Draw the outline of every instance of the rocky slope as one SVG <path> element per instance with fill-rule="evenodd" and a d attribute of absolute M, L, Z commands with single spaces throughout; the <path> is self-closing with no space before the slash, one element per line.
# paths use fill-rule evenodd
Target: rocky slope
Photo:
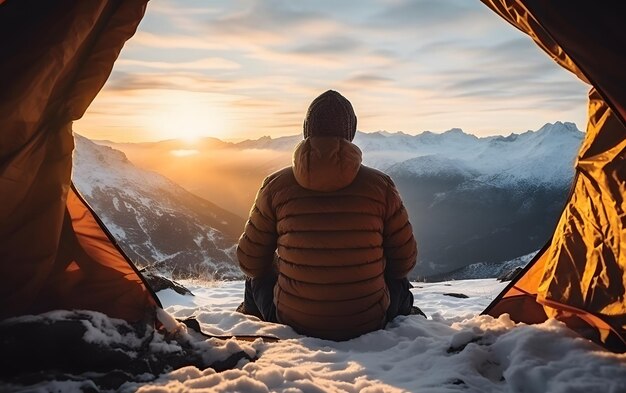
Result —
<path fill-rule="evenodd" d="M 199 276 L 229 279 L 241 278 L 241 273 L 234 260 L 233 247 L 244 226 L 243 219 L 189 192 L 161 175 L 138 168 L 131 163 L 122 152 L 105 146 L 100 146 L 81 136 L 75 135 L 76 148 L 74 154 L 73 180 L 79 191 L 93 208 L 132 260 L 140 267 L 149 265 L 170 276 L 176 277 Z"/>

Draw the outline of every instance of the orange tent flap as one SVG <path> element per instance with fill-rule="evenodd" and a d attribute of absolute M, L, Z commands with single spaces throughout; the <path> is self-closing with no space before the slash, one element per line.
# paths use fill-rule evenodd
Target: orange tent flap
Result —
<path fill-rule="evenodd" d="M 626 129 L 617 119 L 613 112 L 599 96 L 592 92 L 591 96 L 587 139 L 577 166 L 580 173 L 575 182 L 574 191 L 559 221 L 546 265 L 545 272 L 538 289 L 539 301 L 547 301 L 587 311 L 598 316 L 626 319 L 626 222 L 624 218 L 626 214 L 626 142 Z"/>
<path fill-rule="evenodd" d="M 527 266 L 502 292 L 487 308 L 483 313 L 495 317 L 505 313 L 508 313 L 513 321 L 517 322 L 534 323 L 539 323 L 544 322 L 547 318 L 542 306 L 536 302 L 537 288 L 543 274 L 546 257 L 546 248 L 544 247 Z"/>
<path fill-rule="evenodd" d="M 111 235 L 104 230 L 104 226 L 73 187 L 68 194 L 66 220 L 68 217 L 72 225 L 65 223 L 58 255 L 57 264 L 58 273 L 48 279 L 47 288 L 63 295 L 55 303 L 63 304 L 65 308 L 89 309 L 104 312 L 110 316 L 130 320 L 143 319 L 156 306 L 160 306 L 158 299 L 145 282 L 140 274 L 116 244 Z M 59 269 L 60 264 L 64 269 Z"/>

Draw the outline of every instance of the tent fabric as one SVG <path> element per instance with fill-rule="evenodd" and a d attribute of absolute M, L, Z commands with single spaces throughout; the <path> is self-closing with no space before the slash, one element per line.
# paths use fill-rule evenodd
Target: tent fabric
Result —
<path fill-rule="evenodd" d="M 580 314 L 589 313 L 598 317 L 613 327 L 626 342 L 626 203 L 624 199 L 626 195 L 626 129 L 596 91 L 592 90 L 590 97 L 589 120 L 586 139 L 578 159 L 577 168 L 579 175 L 574 185 L 574 192 L 560 219 L 549 250 L 543 276 L 538 289 L 538 301 L 548 306 Z M 598 150 L 599 145 L 605 148 L 595 154 L 589 154 L 591 146 Z"/>
<path fill-rule="evenodd" d="M 61 238 L 53 272 L 47 279 L 42 290 L 43 296 L 37 304 L 38 312 L 54 308 L 62 303 L 64 309 L 98 310 L 112 317 L 133 321 L 152 317 L 145 312 L 160 304 L 143 277 L 125 255 L 91 209 L 86 204 L 73 185 L 68 194 Z"/>
<path fill-rule="evenodd" d="M 613 12 L 606 6 L 582 2 L 525 0 L 481 0 L 489 7 L 513 25 L 528 35 L 559 64 L 593 85 L 589 97 L 589 116 L 586 135 L 576 162 L 577 175 L 569 198 L 549 246 L 539 253 L 519 279 L 513 282 L 484 312 L 494 316 L 507 312 L 517 321 L 533 323 L 551 316 L 560 318 L 575 315 L 600 331 L 601 340 L 606 341 L 611 334 L 626 345 L 626 201 L 626 129 L 624 120 L 626 101 L 626 35 L 619 12 Z M 535 304 L 542 304 L 545 317 Z"/>
<path fill-rule="evenodd" d="M 143 319 L 158 302 L 122 255 L 97 251 L 99 247 L 105 249 L 111 245 L 111 239 L 88 228 L 94 216 L 85 213 L 86 205 L 71 193 L 69 197 L 73 143 L 71 123 L 81 117 L 105 82 L 125 41 L 133 35 L 143 15 L 147 0 L 74 1 L 7 0 L 0 4 L 0 58 L 12 60 L 0 62 L 0 182 L 0 299 L 0 318 L 53 308 L 70 308 L 77 305 L 133 320 Z M 118 296 L 123 292 L 135 294 L 123 300 Z M 71 284 L 60 278 L 73 276 Z M 91 283 L 87 293 L 84 288 L 86 283 Z"/>
<path fill-rule="evenodd" d="M 542 277 L 547 254 L 543 251 L 548 247 L 544 247 L 544 250 L 540 251 L 533 261 L 527 265 L 527 266 L 503 291 L 487 308 L 486 313 L 496 317 L 507 312 L 513 321 L 531 323 L 540 323 L 546 320 L 547 316 L 543 306 L 537 302 L 537 291 L 539 283 Z"/>

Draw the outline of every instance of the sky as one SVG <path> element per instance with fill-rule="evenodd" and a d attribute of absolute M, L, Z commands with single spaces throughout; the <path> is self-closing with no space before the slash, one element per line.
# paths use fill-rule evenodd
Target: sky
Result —
<path fill-rule="evenodd" d="M 92 139 L 104 139 L 120 142 L 137 142 L 181 138 L 191 142 L 199 137 L 215 137 L 227 140 L 255 139 L 267 135 L 275 137 L 299 134 L 307 107 L 314 98 L 328 89 L 338 90 L 351 101 L 357 114 L 359 130 L 369 132 L 381 130 L 414 134 L 424 131 L 442 132 L 455 127 L 480 136 L 535 130 L 547 122 L 572 121 L 584 130 L 588 88 L 573 75 L 559 67 L 526 36 L 515 29 L 477 0 L 214 0 L 152 0 L 135 36 L 127 42 L 105 86 L 82 119 L 75 123 L 74 130 Z"/>

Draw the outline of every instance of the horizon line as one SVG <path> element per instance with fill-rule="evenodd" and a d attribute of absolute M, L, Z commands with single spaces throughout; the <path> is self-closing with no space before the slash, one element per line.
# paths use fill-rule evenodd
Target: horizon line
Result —
<path fill-rule="evenodd" d="M 377 134 L 387 133 L 393 135 L 399 134 L 414 137 L 426 134 L 442 135 L 448 133 L 458 131 L 466 135 L 470 135 L 480 139 L 499 137 L 508 137 L 512 135 L 520 135 L 527 132 L 537 132 L 542 128 L 549 125 L 564 124 L 572 124 L 579 132 L 584 133 L 575 122 L 557 120 L 553 122 L 548 122 L 533 130 L 529 129 L 524 131 L 513 132 L 488 135 L 481 136 L 471 132 L 466 132 L 462 127 L 455 127 L 442 131 L 423 130 L 416 133 L 408 132 L 400 130 L 395 131 L 385 130 L 365 131 L 357 129 L 356 133 L 371 134 Z M 200 141 L 211 139 L 226 143 L 231 143 L 236 144 L 248 141 L 257 141 L 263 139 L 277 140 L 283 138 L 290 138 L 298 136 L 302 136 L 302 131 L 294 134 L 277 136 L 267 135 L 263 135 L 254 139 L 250 138 L 240 137 L 224 138 L 208 135 L 195 138 L 194 141 L 186 141 L 187 143 L 191 145 Z M 103 142 L 119 144 L 131 144 L 160 143 L 174 141 L 185 141 L 185 137 L 135 141 L 122 140 L 100 139 L 93 139 L 86 136 L 80 131 L 72 130 L 73 132 L 94 142 Z"/>

